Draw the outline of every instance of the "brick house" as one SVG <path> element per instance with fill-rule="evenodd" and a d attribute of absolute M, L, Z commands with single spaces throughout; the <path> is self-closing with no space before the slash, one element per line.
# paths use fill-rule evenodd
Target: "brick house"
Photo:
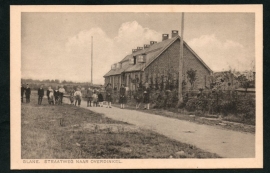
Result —
<path fill-rule="evenodd" d="M 151 87 L 156 88 L 164 88 L 167 86 L 174 86 L 176 89 L 178 82 L 179 67 L 180 45 L 180 37 L 177 30 L 173 30 L 171 39 L 168 34 L 162 34 L 162 41 L 157 43 L 156 41 L 150 41 L 150 44 L 146 44 L 142 47 L 137 47 L 137 49 L 132 49 L 132 52 L 124 58 L 119 62 L 112 65 L 111 70 L 104 75 L 105 81 L 105 85 L 111 83 L 113 87 L 119 89 L 120 85 L 123 84 L 131 90 L 135 90 L 139 83 L 145 84 L 147 82 Z M 186 42 L 184 42 L 184 49 L 183 78 L 187 81 L 186 71 L 191 68 L 197 71 L 197 78 L 194 84 L 194 89 L 204 88 L 210 86 L 209 77 L 213 72 L 194 51 L 190 48 Z M 186 81 L 185 89 L 189 89 L 191 86 L 189 82 Z"/>

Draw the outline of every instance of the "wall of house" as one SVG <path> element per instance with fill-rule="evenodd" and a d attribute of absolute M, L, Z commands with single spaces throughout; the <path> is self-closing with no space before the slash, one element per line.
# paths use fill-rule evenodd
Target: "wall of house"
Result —
<path fill-rule="evenodd" d="M 155 60 L 145 69 L 144 75 L 143 79 L 149 83 L 151 83 L 151 79 L 152 77 L 154 79 L 158 77 L 160 84 L 162 76 L 165 76 L 165 78 L 169 78 L 172 80 L 178 80 L 179 59 L 180 41 L 178 40 L 175 42 Z M 210 74 L 210 73 L 198 59 L 189 50 L 185 45 L 184 47 L 184 71 L 186 72 L 187 70 L 191 68 L 195 70 L 197 70 L 197 78 L 194 85 L 194 89 L 203 88 L 206 86 L 209 87 L 210 83 L 208 79 Z M 186 89 L 189 89 L 191 86 L 189 82 L 187 82 Z M 184 74 L 183 77 L 187 78 L 187 76 L 185 72 Z M 155 80 L 152 80 L 154 82 L 155 84 Z"/>
<path fill-rule="evenodd" d="M 186 71 L 190 69 L 191 68 L 194 70 L 198 71 L 196 72 L 197 78 L 195 82 L 194 88 L 197 89 L 201 88 L 205 88 L 206 85 L 209 89 L 210 87 L 210 77 L 211 73 L 209 71 L 195 56 L 188 48 L 184 47 L 184 60 L 185 58 L 184 65 L 184 70 Z M 186 73 L 185 75 L 186 79 L 188 88 L 191 86 L 189 82 L 188 81 Z"/>
<path fill-rule="evenodd" d="M 118 90 L 120 88 L 121 84 L 121 75 L 116 75 L 112 76 L 109 76 L 105 77 L 105 85 L 106 87 L 108 83 L 112 83 L 111 84 L 114 89 L 116 87 Z"/>

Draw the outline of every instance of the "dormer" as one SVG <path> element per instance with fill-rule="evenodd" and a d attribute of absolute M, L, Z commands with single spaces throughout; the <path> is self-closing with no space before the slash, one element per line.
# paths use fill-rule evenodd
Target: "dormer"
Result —
<path fill-rule="evenodd" d="M 122 63 L 118 62 L 117 64 L 116 62 L 116 69 L 121 69 L 122 67 Z"/>
<path fill-rule="evenodd" d="M 112 64 L 114 65 L 111 65 L 111 70 L 115 70 L 116 68 L 116 64 Z"/>
<path fill-rule="evenodd" d="M 140 63 L 145 63 L 146 61 L 146 54 L 140 54 L 142 55 L 137 55 L 137 62 Z"/>
<path fill-rule="evenodd" d="M 136 56 L 132 56 L 134 57 L 129 58 L 129 64 L 131 65 L 135 65 L 136 63 Z"/>

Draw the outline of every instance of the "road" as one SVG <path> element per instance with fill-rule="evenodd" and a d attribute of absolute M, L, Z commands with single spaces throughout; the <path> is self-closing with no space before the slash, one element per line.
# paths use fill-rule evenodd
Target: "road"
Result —
<path fill-rule="evenodd" d="M 149 129 L 173 139 L 181 142 L 190 144 L 208 152 L 215 153 L 222 157 L 227 158 L 255 158 L 255 135 L 253 134 L 246 133 L 229 130 L 221 129 L 216 128 L 213 126 L 198 124 L 187 121 L 170 118 L 134 110 L 122 109 L 114 107 L 113 108 L 99 107 L 86 107 L 86 103 L 87 102 L 83 101 L 81 107 L 88 109 L 95 112 L 103 114 L 108 117 L 117 120 L 133 124 L 139 127 Z"/>

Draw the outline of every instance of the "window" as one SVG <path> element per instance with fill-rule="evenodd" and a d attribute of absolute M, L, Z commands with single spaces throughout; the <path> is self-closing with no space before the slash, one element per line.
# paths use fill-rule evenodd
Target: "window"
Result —
<path fill-rule="evenodd" d="M 129 59 L 129 64 L 132 65 L 136 64 L 136 56 L 134 56 Z"/>
<path fill-rule="evenodd" d="M 145 55 L 139 55 L 138 54 L 137 59 L 139 63 L 143 63 L 147 60 L 146 59 Z"/>

